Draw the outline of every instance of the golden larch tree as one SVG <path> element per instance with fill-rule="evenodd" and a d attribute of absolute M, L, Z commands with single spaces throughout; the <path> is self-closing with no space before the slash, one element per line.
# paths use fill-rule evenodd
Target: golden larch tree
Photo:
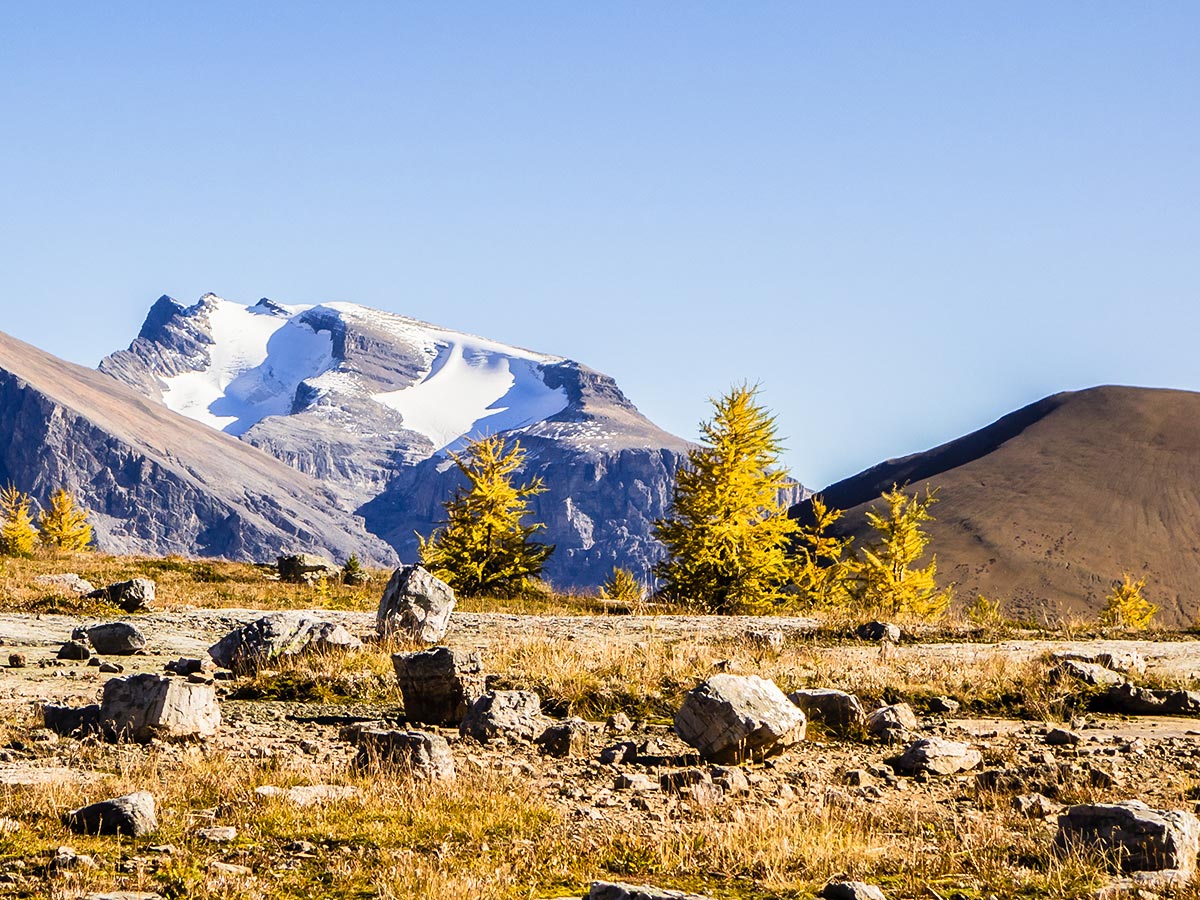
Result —
<path fill-rule="evenodd" d="M 7 487 L 0 491 L 0 553 L 9 556 L 28 556 L 32 554 L 36 536 L 31 509 L 31 499 L 10 483 Z"/>
<path fill-rule="evenodd" d="M 938 589 L 936 555 L 923 567 L 917 567 L 931 539 L 922 526 L 933 519 L 930 508 L 936 501 L 936 491 L 927 491 L 923 499 L 918 492 L 910 496 L 894 485 L 892 490 L 882 493 L 884 511 L 867 510 L 866 517 L 878 537 L 874 542 L 862 548 L 862 558 L 856 588 L 858 598 L 866 608 L 883 615 L 907 614 L 926 619 L 935 619 L 945 612 L 950 602 L 951 590 Z"/>
<path fill-rule="evenodd" d="M 785 551 L 796 527 L 781 499 L 781 491 L 791 483 L 777 462 L 781 447 L 774 418 L 756 401 L 757 389 L 743 384 L 713 402 L 714 418 L 701 424 L 701 445 L 689 452 L 686 464 L 677 471 L 671 516 L 655 523 L 655 535 L 665 546 L 668 556 L 653 569 L 667 598 L 688 606 L 713 612 L 761 614 L 773 610 L 781 601 L 792 571 Z"/>
<path fill-rule="evenodd" d="M 92 527 L 87 520 L 87 512 L 77 506 L 75 498 L 64 488 L 60 488 L 51 495 L 48 507 L 42 510 L 38 518 L 39 540 L 46 546 L 68 551 L 83 550 L 88 548 L 92 540 Z"/>
<path fill-rule="evenodd" d="M 469 442 L 463 453 L 450 456 L 469 483 L 445 503 L 446 521 L 426 539 L 418 535 L 421 564 L 463 595 L 516 596 L 529 588 L 532 580 L 538 576 L 555 546 L 534 541 L 533 536 L 545 526 L 539 523 L 525 524 L 530 498 L 546 490 L 538 477 L 521 486 L 514 485 L 515 476 L 525 463 L 525 454 L 518 440 L 507 446 L 502 436 L 490 436 Z"/>

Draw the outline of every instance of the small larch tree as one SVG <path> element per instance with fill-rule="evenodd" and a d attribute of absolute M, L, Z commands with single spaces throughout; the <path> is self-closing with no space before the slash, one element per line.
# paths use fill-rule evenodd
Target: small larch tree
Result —
<path fill-rule="evenodd" d="M 532 539 L 545 526 L 539 523 L 525 524 L 531 498 L 546 490 L 539 477 L 519 486 L 513 483 L 526 458 L 519 441 L 507 445 L 501 436 L 488 436 L 468 443 L 463 453 L 450 456 L 469 483 L 445 503 L 446 520 L 443 527 L 434 531 L 428 539 L 418 536 L 421 562 L 430 571 L 465 596 L 490 595 L 510 597 L 522 594 L 539 574 L 555 547 Z"/>
<path fill-rule="evenodd" d="M 86 550 L 92 542 L 92 528 L 87 519 L 86 511 L 79 508 L 73 495 L 64 488 L 60 488 L 51 495 L 48 507 L 42 510 L 38 518 L 38 529 L 40 542 L 46 546 L 69 551 Z"/>
<path fill-rule="evenodd" d="M 917 567 L 931 539 L 922 526 L 933 519 L 929 509 L 936 501 L 936 492 L 927 492 L 923 499 L 918 492 L 910 496 L 894 485 L 892 490 L 883 493 L 884 511 L 867 511 L 866 516 L 877 536 L 874 542 L 862 548 L 862 558 L 856 586 L 857 597 L 865 608 L 884 615 L 908 614 L 925 619 L 934 619 L 943 614 L 949 606 L 951 591 L 937 588 L 935 555 L 926 566 Z"/>
<path fill-rule="evenodd" d="M 667 557 L 653 569 L 667 598 L 691 607 L 719 613 L 765 613 L 776 607 L 783 599 L 782 589 L 792 574 L 786 551 L 796 527 L 781 499 L 781 490 L 789 484 L 786 472 L 777 466 L 781 445 L 777 437 L 775 420 L 756 400 L 757 388 L 741 385 L 714 402 L 714 418 L 701 424 L 701 445 L 688 453 L 687 463 L 677 471 L 671 517 L 655 522 L 655 534 L 666 547 Z"/>
<path fill-rule="evenodd" d="M 854 538 L 836 536 L 831 530 L 843 515 L 842 511 L 828 506 L 820 495 L 811 497 L 808 517 L 798 526 L 794 542 L 793 581 L 801 606 L 817 609 L 831 609 L 845 607 L 850 602 L 850 590 L 859 566 L 849 551 Z"/>
<path fill-rule="evenodd" d="M 1134 581 L 1131 575 L 1125 574 L 1122 580 L 1115 582 L 1099 617 L 1101 625 L 1132 630 L 1143 630 L 1148 627 L 1159 608 L 1144 597 L 1145 578 Z"/>
<path fill-rule="evenodd" d="M 14 485 L 10 484 L 0 492 L 0 553 L 9 556 L 31 556 L 36 537 L 31 509 L 31 500 L 29 496 L 20 492 Z"/>

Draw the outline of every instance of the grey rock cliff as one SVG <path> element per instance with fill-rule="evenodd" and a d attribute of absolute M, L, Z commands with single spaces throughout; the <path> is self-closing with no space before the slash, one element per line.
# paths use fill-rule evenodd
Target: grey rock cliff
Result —
<path fill-rule="evenodd" d="M 89 512 L 97 548 L 112 552 L 214 556 L 246 560 L 273 558 L 282 548 L 301 548 L 340 559 L 355 551 L 363 559 L 386 563 L 395 558 L 389 547 L 367 533 L 360 519 L 338 508 L 337 497 L 327 488 L 252 447 L 188 419 L 94 371 L 68 363 L 0 333 L 0 483 L 12 483 L 42 502 L 58 487 L 67 487 Z"/>

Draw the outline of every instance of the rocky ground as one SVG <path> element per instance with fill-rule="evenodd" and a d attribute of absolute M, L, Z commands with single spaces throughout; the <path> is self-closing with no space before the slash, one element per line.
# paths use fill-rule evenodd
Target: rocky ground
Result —
<path fill-rule="evenodd" d="M 1155 808 L 1191 810 L 1197 794 L 1200 724 L 1188 717 L 1128 717 L 1071 710 L 1066 721 L 961 715 L 952 703 L 918 704 L 918 721 L 889 741 L 810 724 L 807 739 L 786 752 L 744 765 L 710 765 L 676 735 L 662 716 L 615 713 L 585 724 L 567 755 L 552 755 L 533 742 L 509 737 L 482 743 L 451 728 L 423 728 L 446 739 L 462 784 L 511 795 L 514 809 L 542 809 L 565 857 L 556 873 L 510 871 L 500 881 L 459 884 L 455 896 L 579 896 L 578 886 L 598 877 L 675 886 L 717 897 L 801 897 L 838 875 L 878 882 L 893 896 L 1089 895 L 1103 886 L 1102 865 L 1067 865 L 1051 852 L 1059 812 L 1069 804 L 1137 799 Z M 223 722 L 218 732 L 198 743 L 114 744 L 59 735 L 40 727 L 40 705 L 96 703 L 107 679 L 137 672 L 160 672 L 178 657 L 198 657 L 230 630 L 261 615 L 250 609 L 147 612 L 132 618 L 149 640 L 144 651 L 105 659 L 123 671 L 58 658 L 59 649 L 76 628 L 96 622 L 69 616 L 0 615 L 0 666 L 14 654 L 21 667 L 0 668 L 0 710 L 9 735 L 0 755 L 0 896 L 84 896 L 120 886 L 176 896 L 304 896 L 280 888 L 297 866 L 287 842 L 263 829 L 253 846 L 198 837 L 198 829 L 235 821 L 245 834 L 253 813 L 180 798 L 185 849 L 200 841 L 208 874 L 198 882 L 179 882 L 146 842 L 99 848 L 95 870 L 51 865 L 44 847 L 74 841 L 69 832 L 26 808 L 63 809 L 76 798 L 93 799 L 153 758 L 154 772 L 183 771 L 198 759 L 231 761 L 263 784 L 335 784 L 330 802 L 365 802 L 373 782 L 345 776 L 357 751 L 344 730 L 358 721 L 404 724 L 402 698 L 386 691 L 333 703 L 238 699 L 247 679 L 217 678 Z M 519 639 L 527 645 L 583 647 L 603 644 L 619 655 L 666 647 L 711 657 L 714 648 L 766 646 L 731 658 L 691 660 L 697 671 L 755 673 L 788 659 L 827 658 L 839 666 L 967 673 L 1042 659 L 1051 651 L 1138 653 L 1149 663 L 1143 680 L 1185 684 L 1200 667 L 1200 642 L 1010 640 L 994 644 L 821 642 L 813 620 L 648 616 L 524 616 L 456 613 L 443 643 L 459 651 L 480 651 L 485 666 Z M 964 771 L 900 773 L 896 758 L 915 738 L 945 738 L 979 752 Z M 370 641 L 373 614 L 312 612 Z M 328 896 L 395 896 L 401 890 L 367 877 L 360 893 L 329 891 Z M 322 868 L 333 866 L 310 829 L 292 826 L 310 837 L 295 836 Z M 473 855 L 493 853 L 499 837 L 466 839 Z M 371 842 L 328 838 L 330 852 Z M 454 852 L 428 847 L 417 852 L 453 861 Z M 868 695 L 866 708 L 905 697 Z"/>

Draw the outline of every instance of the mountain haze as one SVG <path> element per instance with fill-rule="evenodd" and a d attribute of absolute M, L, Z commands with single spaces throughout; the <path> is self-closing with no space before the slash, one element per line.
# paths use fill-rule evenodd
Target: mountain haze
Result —
<path fill-rule="evenodd" d="M 864 513 L 883 491 L 895 484 L 939 490 L 930 531 L 942 581 L 955 583 L 960 602 L 970 602 L 979 593 L 1004 602 L 1008 613 L 1035 617 L 1095 613 L 1115 580 L 1126 572 L 1146 580 L 1146 596 L 1160 606 L 1164 624 L 1191 625 L 1200 608 L 1200 394 L 1175 390 L 1106 386 L 1053 395 L 1012 413 L 982 429 L 931 450 L 888 461 L 826 488 L 822 493 L 829 505 L 847 510 L 844 531 L 862 540 L 869 532 Z M 803 515 L 803 503 L 793 513 Z"/>

